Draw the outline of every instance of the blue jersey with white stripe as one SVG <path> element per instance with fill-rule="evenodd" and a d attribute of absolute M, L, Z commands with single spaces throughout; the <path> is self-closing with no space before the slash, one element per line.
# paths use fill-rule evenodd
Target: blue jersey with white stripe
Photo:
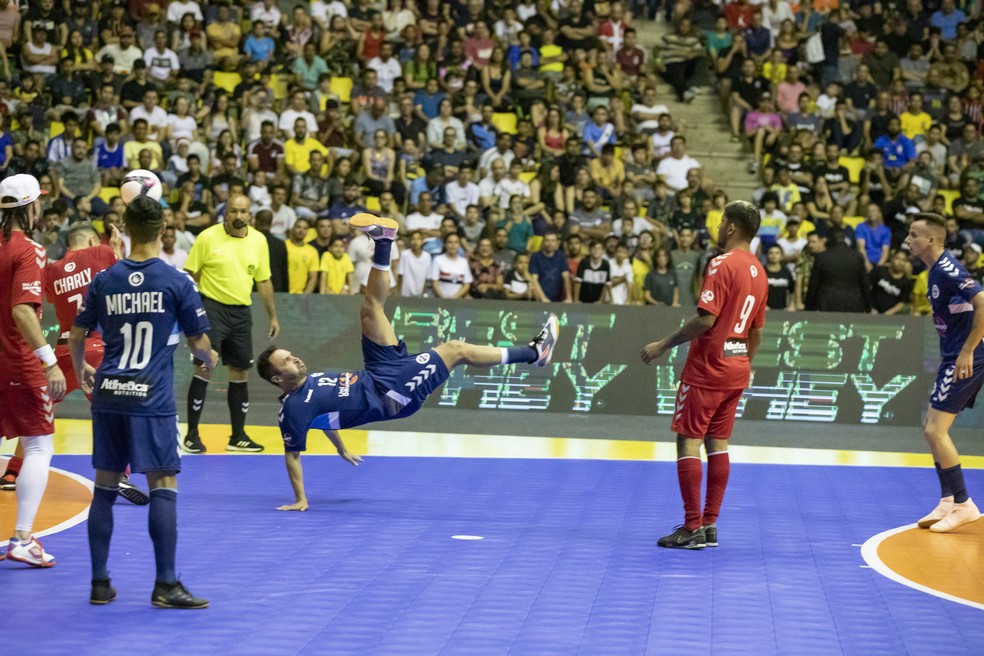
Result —
<path fill-rule="evenodd" d="M 173 354 L 182 334 L 192 337 L 206 333 L 210 328 L 197 287 L 189 276 L 157 258 L 140 262 L 123 260 L 96 275 L 88 289 L 84 307 L 73 323 L 79 327 L 100 332 L 105 345 L 104 359 L 97 371 L 92 402 L 92 410 L 144 416 L 168 416 L 177 414 L 173 388 Z"/>
<path fill-rule="evenodd" d="M 321 372 L 310 374 L 300 387 L 280 397 L 282 405 L 279 417 L 279 423 L 286 450 L 304 450 L 306 445 L 306 434 L 310 429 L 327 430 L 350 428 L 364 424 L 389 419 L 392 413 L 388 413 L 384 400 L 377 390 L 375 382 L 366 370 L 356 372 L 332 373 Z"/>
<path fill-rule="evenodd" d="M 934 324 L 940 336 L 940 350 L 943 361 L 954 361 L 959 354 L 971 331 L 975 311 L 970 301 L 974 296 L 983 291 L 981 287 L 968 273 L 962 264 L 945 250 L 928 273 L 928 297 L 932 307 Z M 984 346 L 978 344 L 974 352 L 975 361 L 979 362 L 984 355 Z"/>

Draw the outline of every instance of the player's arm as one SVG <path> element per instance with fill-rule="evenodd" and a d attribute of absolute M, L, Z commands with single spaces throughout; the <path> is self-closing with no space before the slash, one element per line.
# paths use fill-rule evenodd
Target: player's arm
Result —
<path fill-rule="evenodd" d="M 44 338 L 37 315 L 35 305 L 27 303 L 20 303 L 12 307 L 11 313 L 21 336 L 43 363 L 44 371 L 48 386 L 48 394 L 53 402 L 58 402 L 64 397 L 66 388 L 65 378 L 57 364 L 53 351 Z"/>
<path fill-rule="evenodd" d="M 362 461 L 361 457 L 352 455 L 346 448 L 338 430 L 325 430 L 324 433 L 336 448 L 338 454 L 346 461 L 355 466 L 357 466 Z"/>
<path fill-rule="evenodd" d="M 277 315 L 273 287 L 270 279 L 256 282 L 257 289 L 269 318 L 269 337 L 273 340 L 279 333 L 280 328 Z"/>
<path fill-rule="evenodd" d="M 677 330 L 664 338 L 646 345 L 641 354 L 643 360 L 646 364 L 650 364 L 661 357 L 665 352 L 679 345 L 689 342 L 698 337 L 714 326 L 717 317 L 703 309 L 699 308 L 696 314 Z"/>
<path fill-rule="evenodd" d="M 762 328 L 750 328 L 748 335 L 748 352 L 749 362 L 753 361 L 761 342 L 762 332 Z"/>
<path fill-rule="evenodd" d="M 207 371 L 214 369 L 218 361 L 218 353 L 211 348 L 210 340 L 207 334 L 199 334 L 201 335 L 189 336 L 187 339 L 188 346 L 192 354 L 198 362 L 202 363 L 200 366 Z M 83 357 L 84 355 L 84 341 L 83 343 Z M 74 350 L 73 352 L 73 363 L 74 361 Z M 75 328 L 73 325 L 73 335 Z"/>
<path fill-rule="evenodd" d="M 91 395 L 93 390 L 95 369 L 85 361 L 86 336 L 88 331 L 84 328 L 73 325 L 70 331 L 69 340 L 69 345 L 71 360 L 80 389 L 87 395 Z"/>
<path fill-rule="evenodd" d="M 300 459 L 301 451 L 287 451 L 285 454 L 285 463 L 289 478 L 295 497 L 295 503 L 287 505 L 279 506 L 276 510 L 283 511 L 306 511 L 309 507 L 306 497 L 303 480 L 303 471 Z"/>
<path fill-rule="evenodd" d="M 984 292 L 978 292 L 970 301 L 974 308 L 974 317 L 970 332 L 955 362 L 955 378 L 959 380 L 972 377 L 974 368 L 974 350 L 984 339 Z"/>

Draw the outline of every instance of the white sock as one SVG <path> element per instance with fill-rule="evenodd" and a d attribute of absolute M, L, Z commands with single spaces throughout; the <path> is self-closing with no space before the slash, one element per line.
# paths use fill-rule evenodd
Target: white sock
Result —
<path fill-rule="evenodd" d="M 21 436 L 24 453 L 24 458 L 16 489 L 17 507 L 16 531 L 30 532 L 47 485 L 50 464 L 53 453 L 53 435 L 42 435 L 38 436 Z"/>
<path fill-rule="evenodd" d="M 509 363 L 509 352 L 508 348 L 500 348 L 500 364 L 504 365 Z"/>

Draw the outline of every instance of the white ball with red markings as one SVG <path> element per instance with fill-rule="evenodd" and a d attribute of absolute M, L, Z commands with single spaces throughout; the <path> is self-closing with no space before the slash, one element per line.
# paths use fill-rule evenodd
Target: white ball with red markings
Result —
<path fill-rule="evenodd" d="M 163 192 L 162 184 L 157 176 L 151 171 L 140 169 L 129 171 L 123 178 L 120 187 L 120 195 L 125 204 L 129 204 L 132 200 L 138 196 L 146 196 L 155 200 L 160 200 Z"/>

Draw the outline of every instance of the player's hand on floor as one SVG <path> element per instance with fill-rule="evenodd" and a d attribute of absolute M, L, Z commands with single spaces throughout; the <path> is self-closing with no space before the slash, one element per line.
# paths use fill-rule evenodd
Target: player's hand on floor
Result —
<path fill-rule="evenodd" d="M 276 509 L 279 511 L 298 511 L 300 512 L 307 511 L 309 507 L 307 501 L 300 501 L 293 504 L 280 506 Z"/>
<path fill-rule="evenodd" d="M 47 392 L 52 402 L 56 403 L 60 401 L 64 398 L 66 390 L 66 380 L 64 375 L 59 366 L 55 365 L 45 370 L 45 375 L 47 382 Z"/>
<path fill-rule="evenodd" d="M 355 466 L 358 466 L 362 461 L 361 456 L 353 455 L 348 451 L 343 449 L 338 451 L 338 454 L 346 461 Z"/>
<path fill-rule="evenodd" d="M 641 353 L 641 357 L 644 363 L 648 365 L 661 357 L 665 353 L 666 349 L 662 340 L 650 343 L 643 348 Z"/>

